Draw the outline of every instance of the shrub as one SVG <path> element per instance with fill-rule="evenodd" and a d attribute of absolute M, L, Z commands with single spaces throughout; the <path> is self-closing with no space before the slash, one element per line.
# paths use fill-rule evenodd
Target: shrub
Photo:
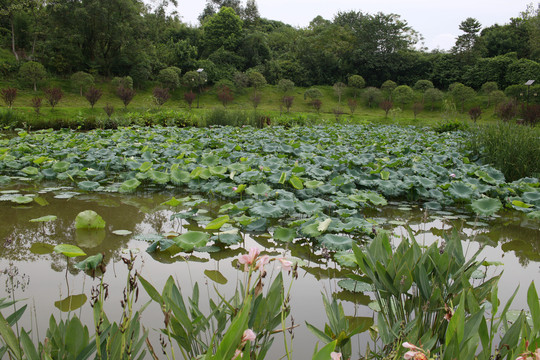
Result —
<path fill-rule="evenodd" d="M 495 91 L 490 92 L 489 97 L 489 102 L 493 105 L 497 106 L 498 105 L 506 100 L 506 96 L 503 91 L 499 90 L 495 90 Z"/>
<path fill-rule="evenodd" d="M 313 99 L 311 102 L 311 104 L 315 110 L 316 110 L 318 114 L 322 106 L 322 102 L 321 100 L 317 98 L 318 99 Z"/>
<path fill-rule="evenodd" d="M 158 106 L 162 106 L 171 96 L 168 88 L 155 87 L 153 90 L 153 95 L 154 101 Z"/>
<path fill-rule="evenodd" d="M 132 89 L 133 87 L 133 80 L 130 76 L 127 76 L 123 77 L 114 77 L 111 83 L 115 88 L 119 88 L 120 87 Z"/>
<path fill-rule="evenodd" d="M 108 117 L 109 121 L 110 120 L 112 115 L 114 112 L 114 106 L 113 106 L 108 103 L 107 103 L 105 107 L 103 108 Z"/>
<path fill-rule="evenodd" d="M 250 115 L 246 112 L 240 111 L 230 111 L 223 109 L 214 109 L 206 114 L 204 119 L 207 126 L 240 126 L 249 124 L 254 123 L 253 125 L 257 125 L 258 121 L 252 119 Z"/>
<path fill-rule="evenodd" d="M 496 109 L 496 113 L 501 119 L 502 120 L 506 122 L 511 120 L 512 119 L 517 115 L 517 105 L 515 101 L 511 100 L 506 102 L 499 105 Z"/>
<path fill-rule="evenodd" d="M 221 85 L 218 89 L 218 98 L 221 102 L 224 107 L 225 107 L 231 102 L 234 100 L 234 96 L 229 86 L 225 85 Z"/>
<path fill-rule="evenodd" d="M 381 91 L 382 91 L 384 95 L 386 100 L 392 100 L 392 93 L 393 91 L 397 86 L 396 82 L 395 82 L 391 80 L 386 80 L 381 86 Z"/>
<path fill-rule="evenodd" d="M 340 122 L 340 118 L 345 112 L 340 108 L 335 108 L 334 107 L 333 112 L 336 118 L 336 122 L 338 123 Z"/>
<path fill-rule="evenodd" d="M 454 131 L 463 130 L 464 128 L 464 124 L 456 120 L 452 120 L 454 121 L 449 121 L 442 123 L 441 123 L 436 126 L 435 126 L 433 130 L 438 133 L 450 132 Z"/>
<path fill-rule="evenodd" d="M 124 105 L 125 110 L 135 95 L 135 91 L 131 88 L 122 87 L 122 86 L 117 89 L 117 96 L 120 98 Z"/>
<path fill-rule="evenodd" d="M 443 97 L 443 94 L 441 90 L 435 88 L 431 88 L 431 89 L 426 90 L 423 96 L 424 101 L 425 101 L 431 104 L 431 112 L 432 110 L 433 112 L 435 103 L 442 101 Z"/>
<path fill-rule="evenodd" d="M 393 104 L 391 101 L 387 100 L 384 100 L 380 102 L 379 105 L 380 108 L 385 111 L 385 118 L 389 117 L 388 116 L 389 111 L 393 108 Z"/>
<path fill-rule="evenodd" d="M 531 125 L 529 126 L 534 126 L 539 123 L 540 117 L 540 105 L 536 104 L 530 104 L 527 106 L 523 105 L 522 107 L 521 116 L 523 120 L 524 124 Z"/>
<path fill-rule="evenodd" d="M 294 100 L 294 96 L 284 96 L 282 100 L 283 103 L 287 110 L 287 112 L 289 112 Z"/>
<path fill-rule="evenodd" d="M 422 112 L 424 108 L 424 104 L 421 102 L 416 102 L 412 105 L 412 108 L 414 115 L 415 120 L 417 116 L 420 112 Z"/>
<path fill-rule="evenodd" d="M 83 89 L 92 86 L 94 83 L 94 77 L 90 74 L 82 71 L 78 71 L 71 76 L 71 81 L 74 87 L 78 89 L 80 93 L 80 96 L 83 96 Z"/>
<path fill-rule="evenodd" d="M 159 73 L 157 79 L 162 85 L 163 88 L 176 89 L 180 84 L 180 76 L 179 71 L 175 70 L 179 68 L 171 67 L 167 67 L 169 68 L 162 69 Z"/>
<path fill-rule="evenodd" d="M 472 107 L 468 112 L 469 115 L 472 121 L 473 120 L 475 122 L 481 117 L 482 113 L 482 111 L 480 107 Z"/>
<path fill-rule="evenodd" d="M 9 88 L 5 88 L 0 91 L 0 94 L 6 105 L 7 106 L 11 109 L 14 102 L 17 96 L 17 89 L 15 88 L 7 87 Z"/>
<path fill-rule="evenodd" d="M 62 98 L 63 97 L 63 93 L 61 89 L 56 87 L 52 87 L 54 88 L 47 88 L 44 90 L 45 96 L 51 107 L 54 109 L 54 108 Z"/>
<path fill-rule="evenodd" d="M 237 90 L 240 91 L 249 86 L 249 79 L 247 75 L 245 73 L 241 72 L 235 72 L 233 76 L 233 81 Z"/>
<path fill-rule="evenodd" d="M 450 92 L 454 100 L 457 104 L 461 105 L 461 112 L 464 112 L 465 102 L 469 101 L 475 97 L 476 93 L 473 89 L 460 83 L 452 84 Z"/>
<path fill-rule="evenodd" d="M 414 88 L 414 89 L 423 92 L 421 93 L 425 93 L 428 89 L 433 89 L 434 87 L 433 83 L 431 81 L 427 80 L 419 80 L 415 83 Z"/>
<path fill-rule="evenodd" d="M 352 116 L 352 113 L 353 115 L 356 109 L 358 104 L 356 100 L 354 99 L 348 99 L 348 105 Z"/>
<path fill-rule="evenodd" d="M 540 174 L 540 142 L 540 128 L 536 127 L 532 128 L 505 122 L 497 122 L 499 123 L 478 127 L 474 131 L 474 135 L 471 143 L 472 151 L 485 159 L 487 163 L 491 163 L 497 168 L 501 170 L 505 176 L 507 181 L 514 181 L 524 177 L 538 177 Z"/>
<path fill-rule="evenodd" d="M 356 99 L 358 91 L 366 86 L 365 85 L 365 81 L 363 77 L 359 75 L 351 75 L 348 79 L 348 84 L 353 90 L 354 94 L 354 98 Z"/>
<path fill-rule="evenodd" d="M 40 111 L 42 104 L 42 98 L 38 97 L 35 97 L 31 99 L 31 105 L 34 109 L 37 115 L 41 114 L 40 113 Z"/>
<path fill-rule="evenodd" d="M 404 108 L 406 104 L 410 103 L 413 99 L 414 97 L 414 93 L 412 89 L 408 86 L 406 85 L 401 85 L 397 87 L 392 91 L 392 100 L 400 104 L 403 109 Z"/>
<path fill-rule="evenodd" d="M 196 96 L 196 94 L 191 91 L 189 92 L 184 93 L 184 98 L 185 100 L 188 104 L 190 110 L 191 110 L 193 101 L 195 100 Z"/>
<path fill-rule="evenodd" d="M 315 88 L 308 88 L 304 93 L 304 99 L 305 101 L 308 97 L 311 100 L 317 99 L 323 96 L 321 91 L 319 89 Z"/>
<path fill-rule="evenodd" d="M 90 104 L 92 109 L 99 99 L 101 98 L 102 94 L 102 90 L 98 89 L 93 86 L 91 86 L 85 94 L 85 97 Z"/>
<path fill-rule="evenodd" d="M 21 67 L 19 71 L 19 77 L 22 81 L 33 85 L 34 91 L 37 91 L 37 83 L 42 80 L 46 77 L 46 71 L 43 65 L 37 62 L 33 61 L 25 62 Z"/>
<path fill-rule="evenodd" d="M 382 92 L 378 89 L 374 87 L 367 87 L 362 94 L 362 97 L 370 109 L 374 104 L 378 104 L 382 98 Z"/>
<path fill-rule="evenodd" d="M 277 86 L 280 92 L 284 93 L 282 94 L 286 94 L 289 92 L 293 91 L 295 85 L 293 81 L 286 79 L 280 79 Z"/>

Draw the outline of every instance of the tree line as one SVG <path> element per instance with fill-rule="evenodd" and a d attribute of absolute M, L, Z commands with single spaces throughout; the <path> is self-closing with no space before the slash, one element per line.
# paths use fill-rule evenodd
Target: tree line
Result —
<path fill-rule="evenodd" d="M 355 10 L 339 12 L 329 21 L 318 15 L 307 27 L 299 28 L 260 16 L 255 0 L 248 0 L 245 5 L 238 0 L 208 0 L 197 25 L 189 25 L 181 21 L 181 14 L 166 10 L 178 6 L 176 0 L 163 0 L 152 7 L 139 0 L 0 0 L 0 72 L 7 77 L 17 74 L 24 64 L 31 61 L 41 64 L 50 74 L 64 78 L 81 71 L 95 76 L 116 77 L 131 77 L 135 87 L 143 87 L 146 82 L 157 80 L 166 69 L 178 69 L 183 75 L 191 71 L 196 82 L 200 80 L 195 71 L 204 68 L 205 80 L 210 85 L 225 81 L 238 81 L 242 74 L 259 73 L 272 85 L 286 78 L 299 86 L 330 85 L 340 82 L 347 83 L 352 74 L 362 76 L 368 86 L 379 87 L 387 80 L 413 87 L 418 80 L 429 80 L 439 89 L 448 89 L 451 84 L 458 82 L 477 90 L 487 82 L 495 82 L 500 89 L 532 79 L 540 81 L 540 6 L 529 5 L 517 18 L 511 18 L 507 24 L 484 27 L 474 18 L 466 18 L 460 25 L 461 34 L 450 51 L 418 49 L 422 37 L 398 15 L 381 13 L 371 14 Z"/>

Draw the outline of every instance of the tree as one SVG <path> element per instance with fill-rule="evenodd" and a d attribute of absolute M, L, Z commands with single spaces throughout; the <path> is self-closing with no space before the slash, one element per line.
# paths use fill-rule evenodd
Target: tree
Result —
<path fill-rule="evenodd" d="M 478 41 L 481 25 L 479 21 L 470 17 L 460 23 L 459 29 L 465 33 L 457 37 L 456 42 L 454 48 L 453 46 L 452 52 L 461 56 L 468 63 L 472 62 L 473 59 L 480 55 L 480 51 L 478 47 Z"/>
<path fill-rule="evenodd" d="M 18 62 L 19 60 L 19 56 L 16 50 L 16 43 L 15 20 L 15 16 L 25 10 L 29 7 L 30 1 L 28 0 L 8 0 L 7 3 L 1 3 L 0 11 L 0 15 L 8 18 L 10 28 L 11 36 L 11 46 L 13 54 Z"/>
<path fill-rule="evenodd" d="M 450 92 L 453 98 L 456 103 L 461 105 L 461 112 L 464 112 L 465 102 L 472 99 L 477 93 L 471 88 L 460 83 L 455 83 L 451 85 Z"/>
<path fill-rule="evenodd" d="M 198 88 L 206 83 L 207 79 L 207 74 L 203 71 L 199 72 L 195 71 L 187 71 L 182 78 L 182 82 L 183 86 L 187 87 L 191 91 Z"/>
<path fill-rule="evenodd" d="M 540 79 L 540 63 L 527 59 L 521 59 L 509 65 L 507 71 L 506 75 L 506 79 L 509 84 L 523 84 L 530 79 L 535 80 Z"/>
<path fill-rule="evenodd" d="M 122 87 L 122 86 L 117 88 L 117 96 L 120 98 L 124 105 L 124 109 L 126 109 L 128 105 L 136 94 L 134 90 L 130 88 Z"/>
<path fill-rule="evenodd" d="M 36 113 L 37 116 L 39 116 L 41 107 L 42 105 L 42 98 L 40 97 L 33 97 L 31 100 L 31 105 L 34 109 Z"/>
<path fill-rule="evenodd" d="M 354 98 L 356 99 L 358 91 L 364 88 L 365 86 L 365 81 L 363 77 L 359 75 L 353 75 L 348 78 L 348 84 L 353 90 L 354 94 Z"/>
<path fill-rule="evenodd" d="M 294 87 L 295 85 L 293 81 L 286 79 L 280 79 L 277 86 L 280 92 L 282 92 L 284 95 L 294 90 Z"/>
<path fill-rule="evenodd" d="M 117 88 L 121 88 L 119 87 L 131 89 L 133 88 L 133 79 L 129 76 L 126 76 L 122 77 L 114 77 L 111 82 L 112 85 Z"/>
<path fill-rule="evenodd" d="M 37 83 L 42 80 L 46 77 L 46 71 L 42 64 L 34 61 L 28 61 L 22 65 L 19 71 L 19 77 L 25 82 L 29 83 L 33 85 L 34 92 L 37 91 Z"/>
<path fill-rule="evenodd" d="M 424 104 L 421 102 L 416 102 L 412 105 L 412 109 L 414 114 L 414 119 L 416 119 L 418 114 L 423 111 L 424 107 Z"/>
<path fill-rule="evenodd" d="M 352 115 L 353 115 L 358 105 L 356 100 L 354 99 L 348 99 L 348 104 L 351 114 Z"/>
<path fill-rule="evenodd" d="M 482 111 L 480 107 L 471 107 L 473 108 L 469 109 L 468 113 L 471 119 L 472 120 L 476 123 L 477 120 L 481 117 L 482 113 Z"/>
<path fill-rule="evenodd" d="M 308 98 L 312 100 L 317 99 L 323 96 L 322 92 L 319 89 L 315 88 L 308 88 L 304 93 L 304 100 L 306 100 Z"/>
<path fill-rule="evenodd" d="M 252 28 L 257 26 L 260 20 L 260 15 L 258 9 L 257 4 L 255 0 L 247 0 L 246 5 L 244 9 L 242 19 L 243 17 L 245 29 L 246 28 Z"/>
<path fill-rule="evenodd" d="M 254 93 L 256 93 L 257 89 L 265 85 L 266 85 L 266 80 L 265 78 L 260 72 L 252 70 L 247 73 L 249 81 L 250 86 L 254 88 Z"/>
<path fill-rule="evenodd" d="M 345 84 L 341 82 L 338 82 L 333 85 L 333 88 L 335 92 L 338 97 L 338 103 L 341 104 L 341 97 L 346 87 L 346 85 Z"/>
<path fill-rule="evenodd" d="M 389 111 L 393 108 L 393 102 L 388 100 L 384 100 L 379 103 L 379 107 L 385 111 L 385 118 L 389 117 L 388 116 Z"/>
<path fill-rule="evenodd" d="M 83 89 L 87 88 L 93 85 L 94 83 L 94 77 L 90 74 L 82 71 L 78 71 L 71 76 L 71 81 L 74 87 L 78 89 L 79 89 L 80 95 L 81 96 L 83 96 Z"/>
<path fill-rule="evenodd" d="M 419 80 L 415 83 L 414 88 L 414 90 L 417 90 L 423 92 L 421 93 L 425 93 L 425 91 L 429 89 L 434 88 L 434 86 L 432 82 L 428 80 Z"/>
<path fill-rule="evenodd" d="M 12 106 L 17 96 L 17 90 L 18 89 L 9 87 L 1 90 L 0 89 L 0 94 L 5 103 L 9 108 L 10 109 L 12 109 Z"/>
<path fill-rule="evenodd" d="M 246 73 L 240 72 L 235 72 L 233 75 L 233 81 L 238 92 L 239 91 L 243 91 L 243 89 L 249 86 L 249 78 Z"/>
<path fill-rule="evenodd" d="M 290 112 L 290 107 L 291 109 L 294 100 L 294 96 L 284 96 L 282 99 L 282 101 L 287 110 L 287 112 Z"/>
<path fill-rule="evenodd" d="M 193 101 L 195 100 L 196 96 L 191 90 L 190 92 L 188 92 L 184 93 L 184 98 L 187 103 L 188 103 L 189 109 L 190 110 L 191 110 Z"/>
<path fill-rule="evenodd" d="M 158 106 L 162 106 L 165 102 L 167 102 L 171 95 L 170 96 L 169 90 L 168 88 L 156 87 L 153 90 L 152 94 L 153 94 L 154 101 Z"/>
<path fill-rule="evenodd" d="M 167 67 L 169 68 L 162 69 L 159 73 L 158 78 L 157 76 L 158 81 L 162 84 L 163 88 L 166 88 L 174 90 L 180 85 L 180 69 L 173 67 Z"/>
<path fill-rule="evenodd" d="M 492 99 L 491 95 L 493 92 L 498 90 L 498 86 L 496 82 L 492 81 L 491 81 L 484 83 L 481 88 L 481 91 L 488 96 L 488 102 L 487 106 L 489 107 L 491 105 Z"/>
<path fill-rule="evenodd" d="M 443 98 L 443 94 L 441 90 L 434 88 L 426 90 L 423 96 L 425 101 L 429 103 L 431 103 L 431 111 L 433 111 L 435 103 L 440 102 Z"/>
<path fill-rule="evenodd" d="M 203 31 L 202 46 L 204 50 L 203 55 L 209 55 L 221 47 L 222 47 L 226 50 L 235 51 L 240 43 L 242 36 L 242 28 L 243 22 L 233 9 L 228 7 L 222 7 L 219 12 L 208 19 L 202 26 Z"/>
<path fill-rule="evenodd" d="M 316 98 L 311 101 L 311 104 L 317 112 L 318 113 L 319 113 L 322 106 L 322 100 L 318 99 L 320 98 Z"/>
<path fill-rule="evenodd" d="M 363 90 L 362 97 L 370 109 L 373 105 L 374 104 L 380 103 L 379 102 L 383 96 L 382 97 L 382 93 L 378 88 L 372 87 L 368 87 L 364 91 Z"/>
<path fill-rule="evenodd" d="M 94 87 L 95 86 L 90 86 L 90 87 L 85 94 L 85 97 L 90 104 L 93 110 L 94 106 L 101 97 L 102 95 L 102 90 L 99 89 Z"/>
<path fill-rule="evenodd" d="M 408 86 L 406 85 L 401 85 L 397 87 L 392 91 L 392 98 L 395 102 L 400 103 L 402 108 L 404 108 L 406 104 L 410 103 L 414 98 L 414 93 L 412 89 Z"/>
<path fill-rule="evenodd" d="M 61 89 L 57 87 L 49 87 L 44 90 L 45 96 L 50 105 L 53 109 L 62 98 L 63 97 L 63 93 Z"/>
<path fill-rule="evenodd" d="M 394 81 L 390 80 L 386 80 L 381 86 L 381 90 L 385 96 L 385 98 L 391 100 L 392 98 L 392 94 L 393 90 L 397 87 L 397 85 Z"/>
<path fill-rule="evenodd" d="M 226 109 L 227 104 L 234 100 L 234 96 L 230 87 L 226 85 L 220 85 L 222 86 L 218 86 L 218 91 L 217 96 L 218 94 L 218 98 L 222 103 L 223 105 Z"/>

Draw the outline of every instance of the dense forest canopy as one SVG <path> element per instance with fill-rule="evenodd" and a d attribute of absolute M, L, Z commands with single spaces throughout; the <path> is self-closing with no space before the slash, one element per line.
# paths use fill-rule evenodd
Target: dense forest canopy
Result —
<path fill-rule="evenodd" d="M 421 79 L 432 81 L 436 87 L 446 89 L 451 83 L 459 82 L 477 89 L 490 80 L 496 82 L 500 88 L 534 79 L 540 81 L 540 4 L 531 5 L 516 18 L 509 19 L 508 23 L 484 28 L 475 18 L 466 18 L 460 25 L 461 34 L 450 51 L 430 51 L 416 48 L 422 37 L 397 14 L 371 14 L 356 10 L 336 13 L 331 21 L 316 16 L 306 28 L 298 28 L 260 16 L 255 0 L 208 0 L 196 27 L 183 23 L 177 13 L 166 10 L 177 5 L 176 1 L 162 0 L 152 7 L 139 0 L 0 0 L 0 71 L 5 76 L 16 73 L 23 63 L 31 60 L 41 63 L 48 72 L 57 76 L 68 76 L 79 71 L 109 77 L 130 75 L 137 86 L 156 78 L 161 70 L 173 66 L 185 73 L 204 67 L 210 84 L 225 80 L 233 80 L 236 74 L 255 70 L 264 75 L 268 83 L 275 84 L 281 79 L 288 79 L 300 86 L 322 85 L 345 81 L 352 75 L 361 75 L 366 81 L 366 86 L 379 86 L 387 80 L 411 86 Z"/>

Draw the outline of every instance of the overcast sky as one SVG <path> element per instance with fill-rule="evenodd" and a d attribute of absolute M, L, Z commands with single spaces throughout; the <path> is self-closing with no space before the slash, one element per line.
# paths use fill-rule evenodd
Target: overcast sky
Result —
<path fill-rule="evenodd" d="M 424 45 L 430 49 L 448 50 L 454 45 L 455 39 L 460 33 L 459 24 L 468 17 L 476 18 L 485 28 L 497 23 L 502 25 L 509 22 L 510 18 L 519 16 L 520 12 L 525 10 L 531 0 L 386 0 L 372 1 L 362 0 L 257 0 L 260 15 L 265 18 L 276 20 L 298 27 L 306 27 L 313 18 L 319 15 L 330 21 L 337 12 L 353 10 L 373 14 L 379 12 L 397 14 L 424 37 Z M 195 25 L 199 24 L 197 18 L 205 6 L 206 0 L 179 0 L 177 10 L 183 21 Z M 539 2 L 533 2 L 535 8 Z"/>

